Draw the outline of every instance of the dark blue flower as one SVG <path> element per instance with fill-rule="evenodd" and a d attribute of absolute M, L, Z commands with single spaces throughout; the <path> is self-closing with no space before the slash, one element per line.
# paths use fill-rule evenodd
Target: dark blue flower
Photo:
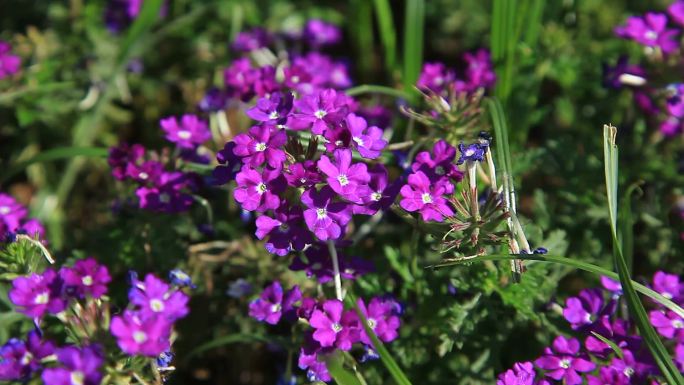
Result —
<path fill-rule="evenodd" d="M 194 288 L 197 286 L 192 283 L 192 279 L 188 274 L 183 271 L 179 269 L 174 269 L 169 272 L 169 279 L 172 285 L 179 287 L 187 287 Z"/>
<path fill-rule="evenodd" d="M 487 143 L 477 142 L 466 146 L 462 142 L 458 146 L 461 155 L 456 164 L 462 164 L 466 161 L 472 161 L 470 162 L 479 161 L 483 161 L 488 147 Z"/>

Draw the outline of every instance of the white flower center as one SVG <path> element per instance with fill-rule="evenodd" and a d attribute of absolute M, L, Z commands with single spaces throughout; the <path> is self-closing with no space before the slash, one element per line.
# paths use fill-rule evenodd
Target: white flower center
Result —
<path fill-rule="evenodd" d="M 443 175 L 445 174 L 445 170 L 443 166 L 437 166 L 435 169 L 435 173 L 438 175 Z"/>
<path fill-rule="evenodd" d="M 470 156 L 474 155 L 475 154 L 475 150 L 474 149 L 468 148 L 464 153 L 464 155 L 469 157 Z"/>
<path fill-rule="evenodd" d="M 679 319 L 676 319 L 671 322 L 672 327 L 676 329 L 680 329 L 684 328 L 684 321 L 683 321 Z"/>
<path fill-rule="evenodd" d="M 71 385 L 84 385 L 85 381 L 85 374 L 81 371 L 74 371 L 70 373 L 70 381 Z"/>
<path fill-rule="evenodd" d="M 272 306 L 271 304 L 270 311 L 273 313 L 280 312 L 282 308 L 281 304 L 273 304 Z"/>
<path fill-rule="evenodd" d="M 0 215 L 6 215 L 10 213 L 11 211 L 10 207 L 6 206 L 0 206 Z"/>
<path fill-rule="evenodd" d="M 655 31 L 651 30 L 647 30 L 644 35 L 648 40 L 656 40 L 658 36 L 658 35 Z"/>
<path fill-rule="evenodd" d="M 327 114 L 327 112 L 323 110 L 317 110 L 314 114 L 315 117 L 319 119 L 323 119 Z"/>
<path fill-rule="evenodd" d="M 192 135 L 190 131 L 186 130 L 179 130 L 177 134 L 178 137 L 184 140 L 190 139 Z"/>
<path fill-rule="evenodd" d="M 171 198 L 168 193 L 163 193 L 159 195 L 159 200 L 161 203 L 165 203 L 165 204 L 170 202 Z"/>
<path fill-rule="evenodd" d="M 147 180 L 149 178 L 149 174 L 145 172 L 140 172 L 138 175 L 139 179 L 143 180 Z"/>
<path fill-rule="evenodd" d="M 277 111 L 272 111 L 269 115 L 269 119 L 274 120 L 279 118 L 279 115 Z"/>
<path fill-rule="evenodd" d="M 266 184 L 262 182 L 261 181 L 258 185 L 257 183 L 256 189 L 257 193 L 261 195 L 262 194 L 266 192 L 268 190 Z"/>
<path fill-rule="evenodd" d="M 135 331 L 133 334 L 133 339 L 136 343 L 141 344 L 147 341 L 148 337 L 146 333 L 142 331 Z"/>
<path fill-rule="evenodd" d="M 305 183 L 307 182 L 307 179 L 303 177 L 301 178 L 300 179 L 300 183 L 304 184 Z"/>
<path fill-rule="evenodd" d="M 266 143 L 262 142 L 255 144 L 255 149 L 257 152 L 261 152 L 265 151 L 267 147 Z"/>
<path fill-rule="evenodd" d="M 634 369 L 630 367 L 626 367 L 623 371 L 623 373 L 626 377 L 631 378 L 635 371 Z"/>
<path fill-rule="evenodd" d="M 372 318 L 368 318 L 367 320 L 368 324 L 369 327 L 374 330 L 375 329 L 377 325 L 377 321 L 376 320 Z"/>
<path fill-rule="evenodd" d="M 664 297 L 668 299 L 672 299 L 673 297 L 674 296 L 670 293 L 668 292 L 664 292 L 662 293 L 663 297 Z"/>
<path fill-rule="evenodd" d="M 26 365 L 27 365 L 33 360 L 33 356 L 29 351 L 25 352 L 20 361 L 21 364 L 25 366 Z"/>
<path fill-rule="evenodd" d="M 155 312 L 159 312 L 163 311 L 165 307 L 164 304 L 161 300 L 157 299 L 154 299 L 150 300 L 150 308 Z"/>
<path fill-rule="evenodd" d="M 93 278 L 89 275 L 87 275 L 83 277 L 81 281 L 84 286 L 91 286 L 93 283 Z"/>
<path fill-rule="evenodd" d="M 431 197 L 430 193 L 423 193 L 421 197 L 424 204 L 429 204 L 433 202 L 432 195 Z"/>
<path fill-rule="evenodd" d="M 292 83 L 299 83 L 300 79 L 300 77 L 295 75 L 290 78 Z"/>
<path fill-rule="evenodd" d="M 349 181 L 347 176 L 343 174 L 340 174 L 337 178 L 337 179 L 341 186 L 345 186 L 349 184 Z"/>
<path fill-rule="evenodd" d="M 333 323 L 331 326 L 332 330 L 336 333 L 339 333 L 343 328 L 341 324 L 337 323 Z"/>
<path fill-rule="evenodd" d="M 371 193 L 371 200 L 374 201 L 379 201 L 382 197 L 382 192 L 378 191 Z"/>
<path fill-rule="evenodd" d="M 559 365 L 561 368 L 566 369 L 570 368 L 571 362 L 569 359 L 562 359 L 561 361 L 560 359 Z"/>
<path fill-rule="evenodd" d="M 353 137 L 353 141 L 357 143 L 357 145 L 362 147 L 364 146 L 364 142 L 362 138 L 358 137 Z"/>
<path fill-rule="evenodd" d="M 39 294 L 34 298 L 34 304 L 41 305 L 47 304 L 49 301 L 50 297 L 49 292 L 46 291 Z"/>
<path fill-rule="evenodd" d="M 318 208 L 316 209 L 317 219 L 320 219 L 318 220 L 325 219 L 327 216 L 327 210 L 324 208 Z"/>
<path fill-rule="evenodd" d="M 339 147 L 343 145 L 343 142 L 341 140 L 337 140 L 336 142 L 335 140 L 335 145 Z"/>
<path fill-rule="evenodd" d="M 283 233 L 289 231 L 289 225 L 288 225 L 285 223 L 284 223 L 279 226 L 279 231 Z"/>

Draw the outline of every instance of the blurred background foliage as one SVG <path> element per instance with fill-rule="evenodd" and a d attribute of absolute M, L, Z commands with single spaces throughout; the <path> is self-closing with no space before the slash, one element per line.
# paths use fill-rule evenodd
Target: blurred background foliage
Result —
<path fill-rule="evenodd" d="M 115 35 L 106 30 L 103 19 L 106 0 L 37 1 L 5 0 L 0 3 L 0 38 L 12 42 L 23 61 L 21 78 L 0 84 L 0 176 L 15 165 L 54 148 L 75 146 L 105 148 L 123 141 L 143 143 L 154 149 L 164 144 L 157 125 L 160 117 L 192 111 L 208 88 L 222 83 L 221 70 L 231 63 L 230 41 L 243 29 L 259 26 L 276 31 L 289 30 L 316 16 L 343 26 L 346 41 L 329 53 L 348 60 L 355 84 L 379 84 L 402 87 L 402 72 L 399 65 L 389 69 L 372 1 L 169 1 L 166 15 L 138 34 L 128 47 L 125 34 Z M 636 277 L 645 277 L 659 268 L 682 274 L 682 222 L 676 211 L 677 198 L 684 194 L 682 138 L 663 140 L 656 128 L 636 111 L 629 91 L 608 91 L 601 86 L 603 61 L 613 63 L 623 53 L 639 59 L 639 48 L 614 36 L 612 29 L 630 15 L 667 7 L 668 1 L 566 0 L 516 2 L 540 7 L 537 19 L 530 9 L 521 13 L 521 39 L 513 45 L 514 70 L 505 104 L 511 130 L 513 161 L 523 223 L 533 246 L 544 246 L 554 254 L 580 259 L 610 268 L 610 237 L 604 190 L 601 126 L 609 121 L 619 128 L 621 192 L 639 186 L 622 198 L 629 227 L 621 236 L 633 246 L 628 254 Z M 2 180 L 1 188 L 30 206 L 31 214 L 47 223 L 50 245 L 59 260 L 92 254 L 110 266 L 121 283 L 118 295 L 125 296 L 125 275 L 129 269 L 164 272 L 179 264 L 188 270 L 198 283 L 189 317 L 181 322 L 176 347 L 178 369 L 170 384 L 275 384 L 291 364 L 296 343 L 287 339 L 288 330 L 270 330 L 248 318 L 245 311 L 251 295 L 277 276 L 289 284 L 306 282 L 301 274 L 288 271 L 285 261 L 271 258 L 253 238 L 254 223 L 242 221 L 228 190 L 213 189 L 201 193 L 212 204 L 212 232 L 199 225 L 209 225 L 206 207 L 197 204 L 188 217 L 120 209 L 115 201 L 131 194 L 113 181 L 104 157 L 70 157 L 47 162 L 35 162 Z M 420 235 L 396 216 L 390 216 L 351 249 L 354 254 L 374 259 L 378 272 L 358 280 L 356 294 L 389 292 L 406 306 L 401 337 L 389 347 L 410 378 L 421 384 L 491 384 L 495 375 L 517 361 L 535 357 L 559 330 L 569 332 L 553 304 L 585 287 L 596 285 L 596 278 L 562 267 L 532 262 L 522 284 L 511 285 L 506 264 L 486 264 L 431 271 L 422 268 L 441 259 L 430 236 Z M 425 1 L 424 61 L 442 61 L 451 67 L 460 67 L 462 52 L 492 45 L 492 1 L 464 0 Z M 406 26 L 404 10 L 409 1 L 390 1 L 398 48 L 402 46 Z M 22 322 L 3 301 L 0 317 L 0 337 Z M 371 383 L 390 383 L 380 363 L 368 363 L 362 369 Z M 392 125 L 404 127 L 407 120 L 397 113 Z M 240 121 L 235 110 L 230 121 Z"/>

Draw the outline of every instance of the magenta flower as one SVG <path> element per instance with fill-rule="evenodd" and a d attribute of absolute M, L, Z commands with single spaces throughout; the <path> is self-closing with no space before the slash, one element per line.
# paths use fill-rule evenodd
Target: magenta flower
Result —
<path fill-rule="evenodd" d="M 179 148 L 193 149 L 211 139 L 211 134 L 206 122 L 194 115 L 186 114 L 181 117 L 180 124 L 176 117 L 168 117 L 160 120 L 160 126 L 166 134 L 165 138 L 169 141 L 176 144 Z"/>
<path fill-rule="evenodd" d="M 260 125 L 251 127 L 248 133 L 243 133 L 238 135 L 233 139 L 236 144 L 233 151 L 236 156 L 243 157 L 244 164 L 254 167 L 258 167 L 262 165 L 266 162 L 272 168 L 277 169 L 281 168 L 286 159 L 286 155 L 282 148 L 287 143 L 287 136 L 284 130 L 276 128 L 270 125 Z"/>
<path fill-rule="evenodd" d="M 679 343 L 675 348 L 675 360 L 680 370 L 680 371 L 684 371 L 684 343 Z"/>
<path fill-rule="evenodd" d="M 649 12 L 643 17 L 632 16 L 627 19 L 625 25 L 617 27 L 615 31 L 618 36 L 636 41 L 638 43 L 648 47 L 660 48 L 665 55 L 677 49 L 678 44 L 675 38 L 678 33 L 676 29 L 667 29 L 667 15 L 660 13 L 655 13 Z"/>
<path fill-rule="evenodd" d="M 145 148 L 140 144 L 129 145 L 126 143 L 122 143 L 118 146 L 114 146 L 109 149 L 108 163 L 112 169 L 112 175 L 118 180 L 124 180 L 129 177 L 128 170 L 129 164 L 133 164 L 135 165 L 145 156 Z"/>
<path fill-rule="evenodd" d="M 254 86 L 260 75 L 260 71 L 252 67 L 249 58 L 240 58 L 233 61 L 230 67 L 226 68 L 223 73 L 224 77 L 224 83 L 229 96 L 239 98 L 240 100 L 247 101 L 255 95 Z"/>
<path fill-rule="evenodd" d="M 622 349 L 626 348 L 638 350 L 640 343 L 640 338 L 637 336 L 629 335 L 629 326 L 627 322 L 620 319 L 616 319 L 611 322 L 609 315 L 604 315 L 593 325 L 592 330 L 604 337 L 609 339 Z M 593 335 L 588 335 L 584 343 L 586 350 L 595 356 L 601 357 L 605 357 L 613 352 L 612 348 L 607 344 Z"/>
<path fill-rule="evenodd" d="M 4 78 L 8 77 L 18 72 L 21 64 L 21 60 L 19 56 L 13 55 L 11 53 L 11 46 L 9 43 L 0 40 L 0 80 Z"/>
<path fill-rule="evenodd" d="M 307 379 L 312 382 L 317 381 L 321 381 L 328 382 L 332 380 L 323 357 L 319 358 L 319 354 L 323 354 L 324 352 L 318 342 L 313 339 L 312 334 L 309 332 L 304 335 L 304 341 L 298 360 L 298 367 L 303 370 L 307 370 Z"/>
<path fill-rule="evenodd" d="M 622 287 L 619 281 L 614 280 L 605 276 L 601 276 L 600 281 L 603 288 L 611 292 L 615 295 L 621 295 L 622 293 Z"/>
<path fill-rule="evenodd" d="M 107 267 L 99 264 L 93 257 L 85 259 L 79 260 L 71 267 L 63 267 L 60 271 L 60 275 L 67 289 L 71 291 L 80 298 L 87 296 L 94 298 L 99 298 L 107 293 L 107 285 L 111 280 Z"/>
<path fill-rule="evenodd" d="M 330 347 L 334 346 L 344 351 L 350 350 L 353 343 L 359 339 L 359 335 L 356 323 L 358 320 L 355 313 L 351 310 L 344 313 L 344 307 L 341 301 L 334 299 L 324 301 L 320 309 L 315 309 L 312 314 L 310 320 L 310 324 L 315 330 L 313 334 L 313 339 L 320 343 L 321 347 Z"/>
<path fill-rule="evenodd" d="M 26 208 L 15 200 L 12 196 L 0 192 L 0 222 L 4 224 L 8 231 L 14 231 L 20 227 L 20 223 L 26 216 L 28 212 Z"/>
<path fill-rule="evenodd" d="M 55 350 L 55 346 L 51 342 L 42 340 L 40 334 L 36 331 L 32 331 L 28 333 L 26 341 L 13 338 L 6 342 L 0 349 L 0 380 L 5 381 L 23 381 L 42 367 L 41 360 L 53 354 Z"/>
<path fill-rule="evenodd" d="M 160 162 L 156 160 L 149 160 L 141 163 L 135 162 L 126 163 L 126 173 L 127 177 L 141 184 L 153 184 L 158 183 L 164 171 L 164 165 Z"/>
<path fill-rule="evenodd" d="M 654 310 L 649 313 L 649 318 L 651 323 L 661 335 L 669 339 L 675 338 L 680 341 L 684 341 L 684 319 L 674 312 L 669 310 L 665 312 Z"/>
<path fill-rule="evenodd" d="M 671 4 L 668 8 L 668 12 L 671 17 L 675 22 L 681 26 L 684 26 L 684 1 L 678 0 Z"/>
<path fill-rule="evenodd" d="M 456 154 L 456 149 L 444 140 L 439 140 L 434 145 L 431 152 L 423 151 L 417 154 L 414 162 L 411 167 L 413 172 L 421 171 L 434 183 L 440 182 L 451 183 L 451 181 L 457 182 L 463 179 L 463 173 L 459 171 L 454 162 Z M 451 191 L 446 192 L 451 194 Z"/>
<path fill-rule="evenodd" d="M 318 191 L 314 188 L 305 191 L 301 198 L 302 202 L 307 207 L 304 212 L 304 219 L 309 229 L 315 234 L 317 238 L 323 241 L 331 239 L 337 239 L 342 236 L 344 228 L 351 219 L 351 211 L 347 204 L 342 202 L 333 202 L 334 192 L 329 186 L 324 186 Z"/>
<path fill-rule="evenodd" d="M 388 209 L 394 201 L 399 191 L 400 184 L 398 180 L 390 184 L 389 179 L 388 172 L 384 165 L 378 162 L 369 172 L 371 178 L 369 184 L 368 194 L 362 197 L 363 205 L 356 205 L 352 207 L 354 214 L 374 215 L 377 211 Z"/>
<path fill-rule="evenodd" d="M 293 97 L 292 93 L 289 92 L 285 93 L 274 93 L 267 97 L 260 98 L 257 102 L 255 106 L 246 110 L 246 115 L 255 120 L 262 122 L 282 125 L 286 122 L 289 114 L 293 106 Z"/>
<path fill-rule="evenodd" d="M 139 308 L 142 317 L 151 316 L 158 316 L 171 322 L 183 317 L 188 314 L 188 309 L 187 305 L 189 297 L 181 291 L 172 288 L 167 284 L 152 274 L 147 274 L 144 281 L 135 280 L 129 292 L 128 296 L 131 303 Z"/>
<path fill-rule="evenodd" d="M 153 211 L 174 213 L 188 210 L 191 206 L 193 202 L 193 197 L 181 191 L 191 186 L 189 178 L 189 174 L 185 174 L 181 172 L 163 172 L 159 177 L 152 187 L 141 187 L 136 190 L 136 194 L 139 200 L 139 207 L 145 209 Z"/>
<path fill-rule="evenodd" d="M 680 283 L 679 276 L 672 274 L 668 274 L 662 271 L 659 271 L 654 274 L 653 281 L 653 289 L 665 297 L 677 302 L 681 301 L 684 294 L 684 284 Z"/>
<path fill-rule="evenodd" d="M 659 126 L 659 130 L 664 136 L 669 137 L 673 137 L 684 131 L 684 119 L 679 118 L 674 116 L 669 116 L 661 122 Z"/>
<path fill-rule="evenodd" d="M 400 191 L 402 198 L 400 205 L 403 209 L 409 212 L 419 211 L 424 221 L 431 221 L 442 222 L 445 217 L 453 216 L 454 214 L 448 202 L 443 195 L 454 190 L 450 183 L 439 183 L 433 184 L 422 171 L 418 171 L 408 176 L 408 184 L 403 186 Z"/>
<path fill-rule="evenodd" d="M 346 125 L 351 134 L 352 143 L 362 157 L 369 159 L 375 159 L 379 157 L 383 149 L 387 146 L 388 142 L 383 139 L 383 131 L 379 128 L 375 126 L 368 127 L 365 119 L 352 113 L 345 118 Z"/>
<path fill-rule="evenodd" d="M 97 344 L 80 348 L 73 346 L 62 348 L 57 351 L 57 355 L 58 361 L 61 366 L 54 368 L 49 368 L 44 370 L 41 377 L 45 385 L 99 385 L 103 377 L 101 370 L 104 360 L 102 349 Z"/>
<path fill-rule="evenodd" d="M 233 49 L 239 52 L 248 52 L 259 49 L 268 45 L 272 38 L 267 30 L 260 28 L 255 28 L 250 31 L 239 32 L 231 46 Z"/>
<path fill-rule="evenodd" d="M 312 239 L 310 233 L 304 225 L 302 209 L 298 206 L 290 207 L 282 206 L 275 210 L 273 217 L 265 215 L 260 216 L 256 220 L 256 235 L 259 240 L 268 237 L 268 241 L 264 245 L 269 252 L 280 256 L 285 256 L 291 251 L 300 251 L 304 249 L 306 245 L 311 243 Z"/>
<path fill-rule="evenodd" d="M 532 362 L 522 362 L 520 363 L 515 363 L 512 369 L 510 369 L 499 375 L 496 385 L 535 385 L 535 378 L 536 374 Z"/>
<path fill-rule="evenodd" d="M 321 20 L 314 19 L 308 21 L 304 27 L 303 34 L 303 38 L 311 45 L 315 47 L 320 47 L 320 46 L 336 44 L 341 40 L 341 31 L 339 27 Z"/>
<path fill-rule="evenodd" d="M 236 175 L 240 170 L 242 166 L 242 158 L 234 154 L 234 149 L 236 145 L 235 141 L 230 141 L 225 144 L 223 149 L 217 152 L 216 157 L 219 164 L 214 170 L 212 174 L 213 181 L 212 184 L 217 185 L 225 184 L 235 179 Z"/>
<path fill-rule="evenodd" d="M 367 307 L 361 298 L 358 299 L 357 304 L 366 318 L 368 325 L 382 342 L 390 342 L 398 337 L 398 330 L 400 326 L 400 319 L 395 314 L 396 305 L 394 301 L 375 297 L 370 302 Z M 367 345 L 373 346 L 372 342 L 365 329 L 359 326 L 360 334 L 360 340 Z"/>
<path fill-rule="evenodd" d="M 310 80 L 308 89 L 297 88 L 298 91 L 305 95 L 309 95 L 318 92 L 323 89 L 328 88 L 344 89 L 351 86 L 352 82 L 349 76 L 347 66 L 345 63 L 334 61 L 328 56 L 314 51 L 312 51 L 300 57 L 296 57 L 293 61 L 293 66 L 301 67 L 305 69 Z"/>
<path fill-rule="evenodd" d="M 365 164 L 361 163 L 352 164 L 352 155 L 351 150 L 336 150 L 334 153 L 334 163 L 326 156 L 322 156 L 317 164 L 319 168 L 327 177 L 326 179 L 330 187 L 343 198 L 351 202 L 358 203 L 363 203 L 361 198 L 368 195 L 368 184 L 370 181 L 370 175 Z"/>
<path fill-rule="evenodd" d="M 424 64 L 418 80 L 416 84 L 417 87 L 423 90 L 428 90 L 438 94 L 442 94 L 448 89 L 455 79 L 455 75 L 453 71 L 447 70 L 443 63 L 437 63 L 426 63 Z"/>
<path fill-rule="evenodd" d="M 648 373 L 653 371 L 653 367 L 651 365 L 640 362 L 636 359 L 631 351 L 623 349 L 623 358 L 615 357 L 611 360 L 609 368 L 615 371 L 616 375 L 613 384 L 621 384 L 640 383 Z"/>
<path fill-rule="evenodd" d="M 161 315 L 142 316 L 137 312 L 126 310 L 122 316 L 113 316 L 110 328 L 112 335 L 116 337 L 118 345 L 122 351 L 130 355 L 143 355 L 149 357 L 155 357 L 168 350 L 170 346 L 171 321 Z"/>
<path fill-rule="evenodd" d="M 493 65 L 491 61 L 490 52 L 486 49 L 480 49 L 473 53 L 465 53 L 464 56 L 467 66 L 465 73 L 465 81 L 458 81 L 455 88 L 460 91 L 473 92 L 480 88 L 488 88 L 494 86 L 496 79 L 496 75 L 493 69 Z"/>
<path fill-rule="evenodd" d="M 281 285 L 278 281 L 274 281 L 273 283 L 264 289 L 259 298 L 252 301 L 249 306 L 249 315 L 259 321 L 264 321 L 272 325 L 277 324 L 284 315 L 290 321 L 297 320 L 295 304 L 302 299 L 301 291 L 297 285 L 293 286 L 290 290 L 284 293 Z"/>
<path fill-rule="evenodd" d="M 234 197 L 236 201 L 240 203 L 245 210 L 252 211 L 264 212 L 270 209 L 275 209 L 279 207 L 280 203 L 280 199 L 277 195 L 285 189 L 286 185 L 285 180 L 280 170 L 266 169 L 260 172 L 246 165 L 236 176 L 237 187 L 234 191 Z"/>
<path fill-rule="evenodd" d="M 604 303 L 601 289 L 586 289 L 581 291 L 578 297 L 571 297 L 566 300 L 566 306 L 563 310 L 563 315 L 568 322 L 570 322 L 572 328 L 577 329 L 581 327 L 593 324 L 598 318 L 599 314 L 603 308 Z"/>
<path fill-rule="evenodd" d="M 321 182 L 322 178 L 318 170 L 314 161 L 310 160 L 306 160 L 302 163 L 295 163 L 290 165 L 285 175 L 285 177 L 291 187 L 302 187 L 309 188 L 316 184 Z"/>
<path fill-rule="evenodd" d="M 546 376 L 558 381 L 563 380 L 565 385 L 578 385 L 582 383 L 582 376 L 578 373 L 584 373 L 589 372 L 595 369 L 594 363 L 578 355 L 580 346 L 579 341 L 573 338 L 569 339 L 562 336 L 557 336 L 553 343 L 552 348 L 546 348 L 544 355 L 535 361 L 535 365 L 542 369 L 546 370 Z"/>
<path fill-rule="evenodd" d="M 310 95 L 307 95 L 296 101 L 295 105 L 300 112 L 294 114 L 293 128 L 299 128 L 299 129 L 311 127 L 311 131 L 315 134 L 320 135 L 324 134 L 327 129 L 336 125 L 347 115 L 348 108 L 341 94 L 339 94 L 333 89 L 327 89 Z"/>
<path fill-rule="evenodd" d="M 12 283 L 12 288 L 9 293 L 9 297 L 12 303 L 17 307 L 17 311 L 30 317 L 37 318 L 42 317 L 45 313 L 57 314 L 64 310 L 68 303 L 61 297 L 62 287 L 63 283 L 55 271 L 48 268 L 41 274 L 34 273 L 29 276 L 23 276 L 15 278 Z"/>

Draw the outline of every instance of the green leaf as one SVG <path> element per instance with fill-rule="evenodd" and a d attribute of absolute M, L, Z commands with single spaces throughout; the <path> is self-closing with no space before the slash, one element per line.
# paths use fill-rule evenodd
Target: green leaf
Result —
<path fill-rule="evenodd" d="M 108 152 L 107 148 L 89 147 L 60 147 L 42 152 L 29 159 L 10 166 L 8 170 L 2 173 L 0 177 L 0 185 L 13 176 L 19 173 L 32 164 L 57 160 L 62 159 L 68 159 L 78 157 L 98 157 L 102 158 L 107 156 Z"/>
<path fill-rule="evenodd" d="M 373 344 L 373 347 L 380 357 L 382 362 L 393 378 L 398 385 L 411 385 L 411 383 L 389 352 L 384 346 L 370 327 L 366 318 L 357 303 L 352 293 L 348 292 L 345 300 L 348 306 L 353 307 L 356 312 L 365 331 L 370 338 Z"/>
<path fill-rule="evenodd" d="M 351 96 L 356 96 L 368 93 L 383 94 L 385 95 L 403 99 L 408 99 L 412 96 L 407 92 L 384 86 L 374 85 L 359 85 L 345 90 L 345 94 L 346 93 Z"/>
<path fill-rule="evenodd" d="M 618 178 L 618 149 L 616 143 L 617 128 L 609 125 L 604 125 L 604 160 L 606 187 L 612 239 L 613 243 L 613 256 L 630 314 L 634 320 L 643 339 L 666 380 L 670 384 L 684 384 L 684 379 L 674 364 L 672 358 L 663 344 L 660 338 L 651 324 L 645 309 L 636 293 L 634 286 L 630 277 L 629 269 L 622 253 L 621 246 L 617 236 Z"/>
<path fill-rule="evenodd" d="M 339 350 L 334 353 L 326 356 L 326 365 L 329 372 L 331 376 L 337 384 L 342 385 L 361 385 L 361 383 L 354 374 L 353 374 L 343 366 L 344 361 L 344 357 Z"/>
<path fill-rule="evenodd" d="M 423 59 L 424 32 L 425 14 L 425 5 L 424 0 L 407 0 L 405 10 L 404 35 L 403 66 L 403 83 L 405 92 L 411 92 L 419 76 Z"/>
<path fill-rule="evenodd" d="M 600 340 L 608 345 L 618 356 L 621 360 L 623 357 L 623 352 L 621 348 L 613 341 L 605 337 L 594 331 L 591 331 L 592 336 L 593 335 Z"/>
<path fill-rule="evenodd" d="M 374 8 L 379 28 L 380 36 L 384 50 L 384 59 L 387 70 L 390 74 L 394 74 L 396 63 L 396 32 L 391 8 L 389 0 L 374 0 Z"/>

